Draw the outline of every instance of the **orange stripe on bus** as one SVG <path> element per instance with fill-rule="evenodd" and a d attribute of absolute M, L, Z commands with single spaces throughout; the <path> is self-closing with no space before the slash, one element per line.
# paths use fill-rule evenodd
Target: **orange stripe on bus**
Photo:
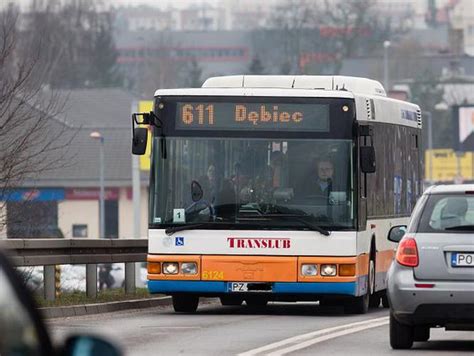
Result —
<path fill-rule="evenodd" d="M 184 275 L 180 273 L 175 275 L 155 274 L 148 274 L 148 280 L 195 280 L 218 281 L 244 281 L 267 282 L 349 282 L 357 281 L 357 277 L 368 273 L 368 263 L 369 257 L 366 253 L 355 257 L 345 257 L 323 256 L 314 257 L 266 256 L 212 255 L 148 255 L 148 262 L 162 263 L 167 262 L 194 262 L 198 264 L 198 275 Z M 334 264 L 338 266 L 342 264 L 356 264 L 356 275 L 346 277 L 332 276 L 320 276 L 320 269 L 323 264 Z M 317 264 L 319 273 L 315 276 L 302 276 L 301 271 L 302 264 Z"/>
<path fill-rule="evenodd" d="M 208 256 L 204 255 L 202 258 L 202 280 L 216 280 L 237 281 L 274 282 L 292 282 L 297 280 L 297 257 L 265 256 Z"/>

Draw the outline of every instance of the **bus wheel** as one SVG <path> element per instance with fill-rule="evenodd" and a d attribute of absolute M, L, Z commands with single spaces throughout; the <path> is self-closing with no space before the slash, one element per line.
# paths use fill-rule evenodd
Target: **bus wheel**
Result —
<path fill-rule="evenodd" d="M 377 308 L 380 306 L 381 300 L 381 296 L 379 293 L 375 293 L 369 297 L 369 307 L 372 308 Z"/>
<path fill-rule="evenodd" d="M 368 275 L 366 281 L 366 294 L 358 297 L 355 297 L 347 301 L 345 305 L 345 311 L 350 314 L 364 314 L 368 312 L 371 293 L 374 289 L 375 264 L 375 261 L 371 258 L 369 261 L 369 268 Z M 380 297 L 378 300 L 380 301 Z"/>
<path fill-rule="evenodd" d="M 243 298 L 236 296 L 227 295 L 225 296 L 220 297 L 221 304 L 224 306 L 238 306 L 242 305 L 243 299 Z"/>
<path fill-rule="evenodd" d="M 369 306 L 369 294 L 367 293 L 362 296 L 352 298 L 345 303 L 344 308 L 345 312 L 349 314 L 364 314 L 368 312 Z"/>
<path fill-rule="evenodd" d="M 172 297 L 173 307 L 175 312 L 192 313 L 196 312 L 198 305 L 199 301 L 199 297 L 198 296 L 190 295 L 173 295 Z"/>
<path fill-rule="evenodd" d="M 381 298 L 382 302 L 382 306 L 385 308 L 389 308 L 389 303 L 387 293 L 386 295 L 387 291 L 383 292 L 383 294 Z"/>
<path fill-rule="evenodd" d="M 264 298 L 260 297 L 251 297 L 245 299 L 246 305 L 253 308 L 258 307 L 263 307 L 267 306 L 268 300 Z"/>

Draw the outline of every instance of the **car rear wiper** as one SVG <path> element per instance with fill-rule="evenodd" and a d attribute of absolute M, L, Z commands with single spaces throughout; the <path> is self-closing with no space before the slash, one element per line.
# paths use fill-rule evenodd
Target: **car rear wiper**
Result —
<path fill-rule="evenodd" d="M 474 225 L 458 225 L 460 226 L 456 226 L 446 227 L 445 230 L 464 231 L 462 230 L 469 231 L 474 231 Z"/>

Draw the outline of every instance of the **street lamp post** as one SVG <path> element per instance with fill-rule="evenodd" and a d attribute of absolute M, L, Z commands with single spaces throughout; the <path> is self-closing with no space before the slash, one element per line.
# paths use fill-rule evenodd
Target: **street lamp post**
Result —
<path fill-rule="evenodd" d="M 100 183 L 99 206 L 99 238 L 105 238 L 105 199 L 104 176 L 104 137 L 99 132 L 95 131 L 90 134 L 91 138 L 99 140 L 100 144 L 99 158 L 100 158 L 99 166 L 100 174 L 99 173 L 100 179 Z"/>
<path fill-rule="evenodd" d="M 384 86 L 386 91 L 388 92 L 390 88 L 389 87 L 389 73 L 388 56 L 388 52 L 390 45 L 391 47 L 391 42 L 387 40 L 383 42 L 384 52 Z"/>

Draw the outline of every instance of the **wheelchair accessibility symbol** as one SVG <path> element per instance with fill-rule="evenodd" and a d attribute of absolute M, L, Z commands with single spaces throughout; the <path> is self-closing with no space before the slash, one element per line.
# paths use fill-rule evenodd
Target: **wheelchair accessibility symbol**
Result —
<path fill-rule="evenodd" d="M 176 237 L 175 242 L 175 246 L 184 246 L 184 237 Z"/>

